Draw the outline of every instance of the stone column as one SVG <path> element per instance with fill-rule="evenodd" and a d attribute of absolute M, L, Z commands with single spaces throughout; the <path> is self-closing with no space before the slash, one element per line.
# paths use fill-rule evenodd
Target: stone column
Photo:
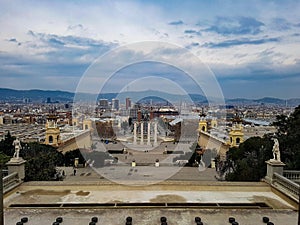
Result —
<path fill-rule="evenodd" d="M 20 180 L 23 181 L 25 177 L 25 165 L 26 161 L 20 157 L 18 158 L 11 158 L 11 160 L 6 164 L 8 168 L 8 174 L 10 174 L 16 172 L 17 172 Z"/>
<path fill-rule="evenodd" d="M 143 131 L 144 125 L 143 127 L 144 123 L 142 121 L 140 124 L 141 126 L 141 130 L 140 128 L 141 133 L 141 137 L 140 144 L 143 145 L 144 143 L 143 144 L 144 140 L 143 142 L 144 133 L 143 135 L 144 129 Z"/>
<path fill-rule="evenodd" d="M 155 122 L 154 125 L 154 146 L 157 146 L 157 122 Z"/>
<path fill-rule="evenodd" d="M 268 183 L 272 183 L 273 181 L 274 174 L 275 172 L 279 174 L 279 175 L 283 175 L 283 168 L 285 165 L 283 162 L 271 159 L 271 160 L 266 161 L 267 167 L 267 174 L 265 178 Z"/>
<path fill-rule="evenodd" d="M 151 124 L 152 123 L 148 122 L 148 126 L 147 135 L 147 145 L 150 145 L 150 134 Z"/>
<path fill-rule="evenodd" d="M 135 121 L 134 124 L 133 136 L 134 134 L 133 139 L 133 144 L 137 144 L 137 125 Z"/>

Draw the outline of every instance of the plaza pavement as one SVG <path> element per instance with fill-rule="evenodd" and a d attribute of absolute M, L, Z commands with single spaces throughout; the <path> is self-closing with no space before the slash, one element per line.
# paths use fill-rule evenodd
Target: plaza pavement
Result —
<path fill-rule="evenodd" d="M 5 225 L 14 225 L 23 217 L 29 217 L 28 225 L 51 225 L 58 216 L 63 217 L 64 221 L 61 225 L 80 225 L 89 224 L 91 217 L 96 216 L 100 219 L 97 224 L 125 225 L 125 218 L 130 215 L 133 219 L 133 224 L 146 225 L 160 224 L 160 216 L 166 216 L 169 225 L 184 225 L 195 224 L 194 217 L 200 215 L 205 225 L 218 225 L 229 224 L 228 217 L 233 215 L 239 223 L 244 225 L 263 224 L 262 217 L 267 216 L 276 224 L 295 225 L 297 220 L 296 206 L 272 190 L 270 186 L 263 182 L 220 182 L 212 179 L 215 173 L 214 169 L 208 169 L 203 172 L 197 171 L 197 168 L 181 168 L 178 173 L 166 180 L 159 181 L 138 176 L 139 172 L 145 171 L 147 172 L 159 169 L 163 171 L 164 167 L 144 167 L 127 168 L 119 167 L 107 167 L 108 171 L 113 168 L 113 173 L 123 175 L 122 168 L 126 177 L 130 169 L 137 169 L 136 178 L 133 183 L 127 179 L 111 180 L 104 178 L 90 168 L 79 168 L 76 176 L 72 176 L 72 168 L 65 168 L 67 177 L 64 181 L 50 182 L 26 182 L 5 196 L 4 207 Z M 265 202 L 268 207 L 245 207 L 245 204 L 252 204 Z M 182 181 L 183 177 L 190 178 Z M 21 206 L 17 204 L 26 204 Z"/>
<path fill-rule="evenodd" d="M 123 162 L 123 165 L 112 165 L 97 169 L 88 167 L 84 168 L 77 168 L 75 177 L 73 167 L 58 168 L 66 174 L 64 181 L 42 182 L 26 182 L 6 195 L 4 199 L 4 213 L 5 225 L 14 225 L 23 217 L 29 217 L 28 225 L 51 225 L 59 215 L 64 218 L 62 225 L 88 225 L 92 217 L 97 216 L 100 221 L 96 224 L 124 225 L 126 217 L 131 216 L 134 224 L 145 225 L 160 225 L 160 217 L 166 216 L 169 225 L 183 225 L 196 224 L 194 220 L 196 216 L 201 217 L 204 225 L 220 225 L 229 224 L 228 219 L 231 215 L 242 225 L 263 225 L 262 216 L 268 216 L 275 225 L 295 225 L 297 221 L 297 205 L 273 190 L 269 185 L 263 182 L 221 182 L 215 180 L 216 170 L 211 168 L 183 167 L 172 165 L 155 167 L 154 163 L 157 156 L 161 161 L 168 160 L 172 163 L 172 157 L 161 153 L 165 147 L 161 146 L 150 152 L 133 150 L 133 154 L 119 155 L 119 161 Z M 142 166 L 130 167 L 133 156 L 137 162 L 149 162 L 148 166 Z M 111 144 L 109 147 L 121 148 L 121 146 Z M 267 207 L 260 206 L 261 203 L 265 203 Z M 169 149 L 174 146 L 170 144 Z"/>

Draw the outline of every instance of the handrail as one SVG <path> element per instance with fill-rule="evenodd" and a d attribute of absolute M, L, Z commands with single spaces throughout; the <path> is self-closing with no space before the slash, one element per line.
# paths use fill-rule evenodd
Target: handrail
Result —
<path fill-rule="evenodd" d="M 294 197 L 295 197 L 298 202 L 299 200 L 300 185 L 279 174 L 275 172 L 274 175 L 273 184 L 279 187 L 280 188 L 284 189 L 286 191 Z"/>
<path fill-rule="evenodd" d="M 6 193 L 20 184 L 21 182 L 19 178 L 19 176 L 17 172 L 14 172 L 12 173 L 7 176 L 3 178 L 3 192 Z"/>

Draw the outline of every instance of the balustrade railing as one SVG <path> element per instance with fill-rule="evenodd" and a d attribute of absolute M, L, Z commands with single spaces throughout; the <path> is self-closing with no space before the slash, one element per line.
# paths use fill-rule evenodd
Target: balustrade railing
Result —
<path fill-rule="evenodd" d="M 292 170 L 284 170 L 283 172 L 283 176 L 287 178 L 288 179 L 295 181 L 300 181 L 300 171 Z"/>
<path fill-rule="evenodd" d="M 287 194 L 289 194 L 293 197 L 298 201 L 299 200 L 300 186 L 300 185 L 285 177 L 277 173 L 274 173 L 273 184 L 274 185 L 281 189 L 285 190 Z"/>
<path fill-rule="evenodd" d="M 3 192 L 6 193 L 20 184 L 21 182 L 20 180 L 17 172 L 14 172 L 3 178 Z"/>

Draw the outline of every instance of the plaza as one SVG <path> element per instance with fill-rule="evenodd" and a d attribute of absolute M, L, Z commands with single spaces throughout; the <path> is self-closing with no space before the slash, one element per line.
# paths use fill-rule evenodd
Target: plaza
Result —
<path fill-rule="evenodd" d="M 292 225 L 297 223 L 297 204 L 264 182 L 222 182 L 214 180 L 215 170 L 210 168 L 200 171 L 193 167 L 182 167 L 174 174 L 167 178 L 163 177 L 169 172 L 170 167 L 139 166 L 133 168 L 129 166 L 110 166 L 103 168 L 101 172 L 88 168 L 78 168 L 76 175 L 74 176 L 72 167 L 59 168 L 65 170 L 66 176 L 65 181 L 45 182 L 25 182 L 5 195 L 4 202 L 4 216 L 6 225 L 13 225 L 25 216 L 29 218 L 28 224 L 36 225 L 41 224 L 52 224 L 57 217 L 63 217 L 63 224 L 69 225 L 74 224 L 88 224 L 92 217 L 97 216 L 100 224 L 125 224 L 126 217 L 131 216 L 134 224 L 160 224 L 160 217 L 164 216 L 168 218 L 168 223 L 176 225 L 183 224 L 195 224 L 194 219 L 198 215 L 206 225 L 219 225 L 228 223 L 229 216 L 235 217 L 239 223 L 248 225 L 257 224 L 263 224 L 262 217 L 267 215 L 274 224 L 283 224 Z M 143 175 L 154 173 L 161 174 L 155 178 Z M 133 173 L 128 176 L 128 172 Z"/>

